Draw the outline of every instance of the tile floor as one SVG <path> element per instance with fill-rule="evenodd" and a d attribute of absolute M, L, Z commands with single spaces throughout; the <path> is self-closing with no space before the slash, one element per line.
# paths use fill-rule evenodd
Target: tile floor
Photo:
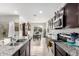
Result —
<path fill-rule="evenodd" d="M 45 38 L 40 39 L 42 40 L 34 40 L 36 41 L 32 40 L 31 43 L 31 56 L 53 56 L 53 54 L 51 52 L 50 48 L 47 48 L 46 43 L 46 42 Z"/>

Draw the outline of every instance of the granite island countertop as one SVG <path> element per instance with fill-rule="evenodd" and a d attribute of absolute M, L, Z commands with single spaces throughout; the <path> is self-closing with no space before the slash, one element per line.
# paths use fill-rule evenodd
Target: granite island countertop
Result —
<path fill-rule="evenodd" d="M 60 47 L 71 56 L 79 56 L 79 47 L 70 46 L 66 44 L 64 43 L 66 42 L 54 42 Z"/>
<path fill-rule="evenodd" d="M 24 42 L 20 42 L 18 43 L 19 45 L 15 46 L 3 45 L 5 46 L 0 46 L 0 56 L 11 56 L 15 53 L 25 44 L 30 40 L 32 39 L 30 38 L 28 40 L 27 38 Z"/>

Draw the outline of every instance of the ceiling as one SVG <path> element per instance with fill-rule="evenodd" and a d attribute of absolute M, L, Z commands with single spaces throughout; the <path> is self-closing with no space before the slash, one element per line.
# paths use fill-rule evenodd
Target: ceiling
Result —
<path fill-rule="evenodd" d="M 45 22 L 51 18 L 53 17 L 55 11 L 59 10 L 59 9 L 65 5 L 64 3 L 0 3 L 0 14 L 17 14 L 21 16 L 21 19 L 22 17 L 25 21 L 36 22 L 38 23 L 39 21 L 39 23 L 44 22 Z M 41 15 L 40 13 L 41 10 Z"/>

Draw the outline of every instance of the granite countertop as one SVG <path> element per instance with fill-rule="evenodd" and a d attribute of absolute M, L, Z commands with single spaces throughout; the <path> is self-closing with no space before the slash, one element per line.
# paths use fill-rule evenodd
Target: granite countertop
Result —
<path fill-rule="evenodd" d="M 16 52 L 26 43 L 30 40 L 32 39 L 30 38 L 31 39 L 27 39 L 23 42 L 19 42 L 19 45 L 15 46 L 3 45 L 5 46 L 0 46 L 0 56 L 11 56 Z"/>
<path fill-rule="evenodd" d="M 71 56 L 79 56 L 79 47 L 70 46 L 66 44 L 64 43 L 66 42 L 54 42 L 60 47 Z"/>

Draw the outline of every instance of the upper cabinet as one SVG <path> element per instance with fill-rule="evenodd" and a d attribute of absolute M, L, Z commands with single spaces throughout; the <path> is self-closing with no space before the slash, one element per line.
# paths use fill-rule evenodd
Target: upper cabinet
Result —
<path fill-rule="evenodd" d="M 78 19 L 78 26 L 79 24 L 79 3 L 78 6 L 78 13 L 77 11 Z"/>
<path fill-rule="evenodd" d="M 64 18 L 62 18 L 63 21 L 62 22 L 63 24 L 61 25 L 65 25 L 61 27 L 64 28 L 64 27 L 67 28 L 75 28 L 79 27 L 79 4 L 77 3 L 68 3 L 62 8 L 60 9 L 64 11 L 63 16 L 64 14 Z M 57 24 L 59 24 L 61 22 L 59 21 Z M 54 24 L 53 23 L 53 25 L 54 25 Z M 55 27 L 56 27 L 56 26 L 55 25 Z M 60 27 L 59 26 L 59 28 L 60 28 Z"/>
<path fill-rule="evenodd" d="M 28 31 L 31 31 L 31 25 L 28 21 L 28 23 L 23 23 L 22 26 L 22 32 L 23 36 L 27 36 L 29 34 Z"/>
<path fill-rule="evenodd" d="M 70 3 L 66 4 L 66 6 L 64 8 L 66 19 L 66 27 L 70 28 L 74 28 L 79 26 L 79 23 L 78 18 L 79 18 L 78 14 L 79 10 L 77 9 L 79 9 L 79 5 L 76 3 Z"/>
<path fill-rule="evenodd" d="M 66 5 L 61 8 L 61 9 L 56 11 L 53 18 L 51 19 L 54 21 L 50 21 L 49 19 L 48 23 L 50 29 L 52 24 L 52 28 L 55 29 L 69 28 L 78 28 L 79 26 L 79 4 L 77 3 L 67 3 Z M 52 23 L 51 24 L 51 22 L 52 22 Z"/>

